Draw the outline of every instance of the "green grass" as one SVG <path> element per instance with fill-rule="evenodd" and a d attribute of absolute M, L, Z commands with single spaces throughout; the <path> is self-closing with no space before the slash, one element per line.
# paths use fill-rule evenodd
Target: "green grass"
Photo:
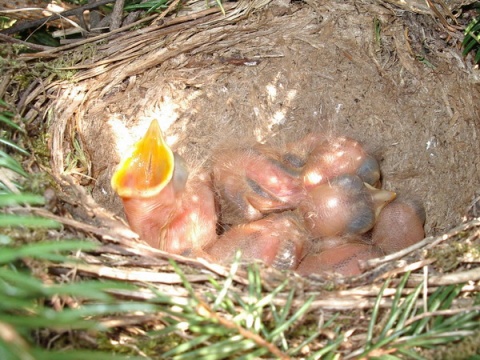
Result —
<path fill-rule="evenodd" d="M 124 10 L 128 12 L 131 11 L 145 10 L 147 15 L 153 12 L 160 11 L 165 9 L 168 7 L 167 2 L 168 4 L 168 0 L 149 0 L 151 1 L 143 2 L 143 3 L 139 1 L 129 1 L 124 8 Z"/>
<path fill-rule="evenodd" d="M 8 184 L 2 180 L 0 184 L 0 347 L 0 359 L 86 359 L 117 359 L 122 358 L 105 352 L 78 350 L 49 351 L 37 345 L 33 336 L 35 332 L 44 329 L 71 331 L 77 329 L 93 331 L 104 331 L 108 330 L 96 319 L 107 314 L 129 313 L 133 311 L 153 311 L 155 307 L 150 304 L 127 302 L 120 302 L 107 292 L 116 289 L 132 289 L 131 285 L 117 282 L 89 281 L 55 284 L 47 284 L 33 275 L 25 260 L 36 261 L 39 265 L 53 262 L 58 263 L 66 263 L 74 261 L 69 255 L 72 251 L 89 251 L 99 246 L 91 241 L 53 241 L 46 238 L 36 243 L 25 243 L 25 239 L 22 235 L 32 231 L 61 229 L 61 225 L 57 222 L 32 215 L 25 215 L 27 207 L 43 205 L 43 196 L 22 192 L 21 182 L 29 180 L 29 176 L 23 169 L 19 161 L 13 157 L 29 154 L 26 150 L 18 146 L 6 137 L 12 137 L 12 133 L 23 134 L 22 128 L 14 120 L 14 114 L 5 102 L 0 99 L 0 129 L 2 137 L 0 143 L 0 171 L 5 168 L 12 171 L 19 177 L 13 182 Z M 50 304 L 65 297 L 72 297 L 81 306 L 74 308 L 65 307 L 56 311 Z"/>
<path fill-rule="evenodd" d="M 458 342 L 466 337 L 475 335 L 480 329 L 480 310 L 466 307 L 463 311 L 453 312 L 443 312 L 452 308 L 453 301 L 458 298 L 463 284 L 444 286 L 440 287 L 427 297 L 426 302 L 422 303 L 423 284 L 418 285 L 408 296 L 401 295 L 410 276 L 410 273 L 406 273 L 399 284 L 390 309 L 380 318 L 380 302 L 381 296 L 379 296 L 373 309 L 365 345 L 358 353 L 361 358 L 375 357 L 379 355 L 386 359 L 401 359 L 406 357 L 410 359 L 424 359 L 421 350 L 428 350 L 438 346 Z M 388 279 L 381 290 L 380 295 L 389 284 Z"/>
<path fill-rule="evenodd" d="M 477 17 L 471 21 L 467 27 L 464 32 L 465 36 L 462 43 L 463 49 L 463 55 L 465 56 L 472 52 L 474 57 L 474 62 L 479 64 L 480 60 L 480 3 L 476 4 Z"/>

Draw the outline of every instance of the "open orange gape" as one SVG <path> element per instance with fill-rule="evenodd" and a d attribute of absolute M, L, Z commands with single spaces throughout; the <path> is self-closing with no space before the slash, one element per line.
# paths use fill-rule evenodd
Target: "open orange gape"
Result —
<path fill-rule="evenodd" d="M 208 174 L 199 174 L 194 179 L 189 178 L 188 170 L 182 158 L 178 155 L 173 153 L 164 140 L 158 122 L 154 119 L 143 138 L 135 144 L 131 154 L 122 161 L 113 176 L 111 182 L 112 187 L 122 199 L 128 222 L 133 230 L 151 246 L 169 252 L 187 255 L 193 255 L 216 237 L 216 230 L 217 217 L 213 192 Z"/>
<path fill-rule="evenodd" d="M 173 153 L 163 139 L 162 133 L 157 121 L 152 121 L 144 137 L 134 145 L 132 153 L 122 161 L 112 178 L 112 186 L 119 196 L 123 198 L 147 198 L 159 193 L 169 184 L 172 178 L 174 169 L 174 157 Z"/>
<path fill-rule="evenodd" d="M 165 144 L 158 122 L 154 119 L 144 137 L 136 143 L 131 153 L 120 164 L 111 181 L 113 188 L 122 199 L 128 221 L 132 229 L 153 247 L 169 252 L 189 256 L 201 256 L 226 265 L 233 260 L 237 251 L 241 251 L 243 261 L 261 260 L 275 268 L 295 270 L 302 275 L 327 272 L 337 272 L 344 275 L 355 275 L 361 272 L 357 261 L 380 256 L 399 250 L 423 239 L 424 235 L 425 212 L 420 201 L 403 196 L 396 199 L 396 194 L 380 188 L 380 170 L 378 162 L 355 140 L 344 137 L 331 138 L 320 134 L 309 134 L 301 140 L 281 148 L 259 144 L 225 147 L 214 158 L 211 168 L 190 178 L 185 161 Z M 217 229 L 223 229 L 222 233 L 217 234 Z"/>

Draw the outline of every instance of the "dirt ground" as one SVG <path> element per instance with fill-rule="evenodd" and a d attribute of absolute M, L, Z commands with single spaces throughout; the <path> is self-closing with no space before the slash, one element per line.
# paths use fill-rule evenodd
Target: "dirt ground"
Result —
<path fill-rule="evenodd" d="M 110 188 L 110 178 L 118 161 L 132 143 L 142 135 L 152 118 L 157 117 L 173 148 L 181 153 L 192 166 L 207 166 L 213 150 L 219 143 L 255 140 L 279 143 L 296 140 L 309 131 L 321 131 L 336 135 L 347 135 L 363 142 L 381 163 L 383 187 L 401 194 L 414 194 L 423 200 L 427 211 L 427 235 L 439 234 L 460 222 L 480 186 L 479 107 L 479 72 L 465 62 L 454 39 L 450 39 L 431 16 L 414 14 L 385 6 L 363 2 L 275 2 L 240 21 L 221 26 L 214 23 L 200 26 L 183 35 L 169 35 L 166 50 L 173 51 L 203 38 L 202 44 L 180 52 L 159 65 L 107 88 L 93 91 L 76 125 L 92 165 L 92 193 L 97 202 L 109 210 L 122 215 L 120 201 Z M 375 23 L 380 31 L 376 40 Z"/>

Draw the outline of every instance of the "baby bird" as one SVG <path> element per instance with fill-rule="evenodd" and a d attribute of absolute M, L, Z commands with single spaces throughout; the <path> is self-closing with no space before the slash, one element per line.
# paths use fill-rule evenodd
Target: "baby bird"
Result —
<path fill-rule="evenodd" d="M 371 244 L 371 240 L 367 236 L 356 234 L 345 234 L 347 235 L 325 237 L 317 238 L 310 240 L 311 244 L 310 251 L 311 254 L 318 253 L 335 248 L 337 248 L 347 244 L 359 244 L 357 243 L 366 244 Z"/>
<path fill-rule="evenodd" d="M 278 269 L 295 269 L 307 250 L 307 241 L 308 235 L 303 226 L 301 217 L 294 212 L 288 211 L 282 213 L 269 215 L 263 219 L 251 222 L 246 224 L 234 226 L 219 237 L 217 241 L 211 243 L 205 247 L 205 252 L 209 254 L 215 261 L 222 263 L 229 263 L 234 260 L 235 254 L 239 249 L 242 253 L 241 260 L 249 262 L 255 259 L 261 260 L 266 264 Z"/>
<path fill-rule="evenodd" d="M 321 184 L 309 189 L 307 198 L 300 204 L 299 208 L 305 219 L 307 227 L 315 237 L 332 237 L 350 234 L 363 234 L 371 229 L 374 225 L 377 217 L 384 206 L 395 198 L 396 194 L 389 191 L 374 188 L 361 180 L 357 175 L 342 175 L 332 179 L 327 183 Z"/>
<path fill-rule="evenodd" d="M 187 255 L 198 249 L 216 237 L 216 225 L 217 219 L 213 192 L 210 186 L 210 177 L 204 174 L 200 174 L 193 178 L 189 178 L 189 174 L 185 163 L 179 155 L 173 153 L 164 140 L 157 121 L 153 120 L 144 137 L 135 144 L 132 153 L 122 161 L 111 179 L 112 187 L 122 199 L 128 223 L 135 232 L 152 247 L 172 253 Z"/>
<path fill-rule="evenodd" d="M 311 274 L 322 274 L 328 272 L 333 272 L 338 273 L 344 276 L 350 276 L 359 275 L 361 271 L 358 261 L 361 260 L 368 260 L 373 258 L 382 256 L 383 254 L 381 250 L 374 246 L 358 242 L 340 245 L 340 246 L 325 250 L 319 253 L 306 256 L 299 265 L 296 272 L 303 276 L 307 276 Z"/>
<path fill-rule="evenodd" d="M 309 133 L 301 139 L 297 141 L 286 144 L 286 149 L 283 155 L 283 160 L 290 165 L 295 168 L 299 168 L 299 169 L 304 167 L 310 155 L 319 143 L 320 144 L 326 142 L 328 138 L 325 134 L 319 133 Z"/>
<path fill-rule="evenodd" d="M 366 152 L 360 143 L 347 137 L 338 137 L 330 138 L 320 134 L 309 134 L 299 142 L 289 145 L 285 157 L 291 163 L 303 168 L 302 172 L 303 180 L 305 187 L 309 189 L 317 185 L 326 183 L 329 179 L 346 174 L 359 176 L 364 182 L 374 186 L 379 185 L 380 175 L 380 168 L 377 160 Z"/>
<path fill-rule="evenodd" d="M 299 170 L 293 168 L 282 162 L 281 155 L 274 149 L 266 145 L 258 144 L 251 146 L 237 146 L 219 150 L 214 158 L 213 167 L 214 186 L 219 196 L 222 215 L 221 219 L 224 224 L 236 224 L 260 219 L 266 214 L 295 208 L 303 197 L 304 193 Z"/>
<path fill-rule="evenodd" d="M 424 226 L 426 218 L 425 210 L 422 204 L 418 200 L 404 197 L 399 197 L 394 201 L 385 206 L 383 210 L 379 214 L 377 222 L 372 232 L 372 242 L 387 254 L 395 252 L 410 246 L 420 241 L 425 237 Z"/>

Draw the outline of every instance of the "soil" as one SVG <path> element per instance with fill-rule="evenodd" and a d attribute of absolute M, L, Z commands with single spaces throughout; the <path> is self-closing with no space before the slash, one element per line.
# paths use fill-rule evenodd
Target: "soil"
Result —
<path fill-rule="evenodd" d="M 245 19 L 224 24 L 214 23 L 197 26 L 182 34 L 170 34 L 166 51 L 172 52 L 185 47 L 158 65 L 136 74 L 126 74 L 121 80 L 102 88 L 93 86 L 84 105 L 83 115 L 77 119 L 76 127 L 92 165 L 92 193 L 98 204 L 122 216 L 121 203 L 110 187 L 110 178 L 120 158 L 145 131 L 153 117 L 158 119 L 172 147 L 186 158 L 191 167 L 207 166 L 218 144 L 255 140 L 280 144 L 297 139 L 311 130 L 350 136 L 362 142 L 380 160 L 384 188 L 416 196 L 423 201 L 427 212 L 426 232 L 430 235 L 439 234 L 461 222 L 480 184 L 479 109 L 479 73 L 461 55 L 457 39 L 450 37 L 433 17 L 401 11 L 393 7 L 365 2 L 287 2 L 275 1 Z M 98 79 L 84 81 L 87 90 Z M 375 38 L 375 23 L 381 31 Z"/>

